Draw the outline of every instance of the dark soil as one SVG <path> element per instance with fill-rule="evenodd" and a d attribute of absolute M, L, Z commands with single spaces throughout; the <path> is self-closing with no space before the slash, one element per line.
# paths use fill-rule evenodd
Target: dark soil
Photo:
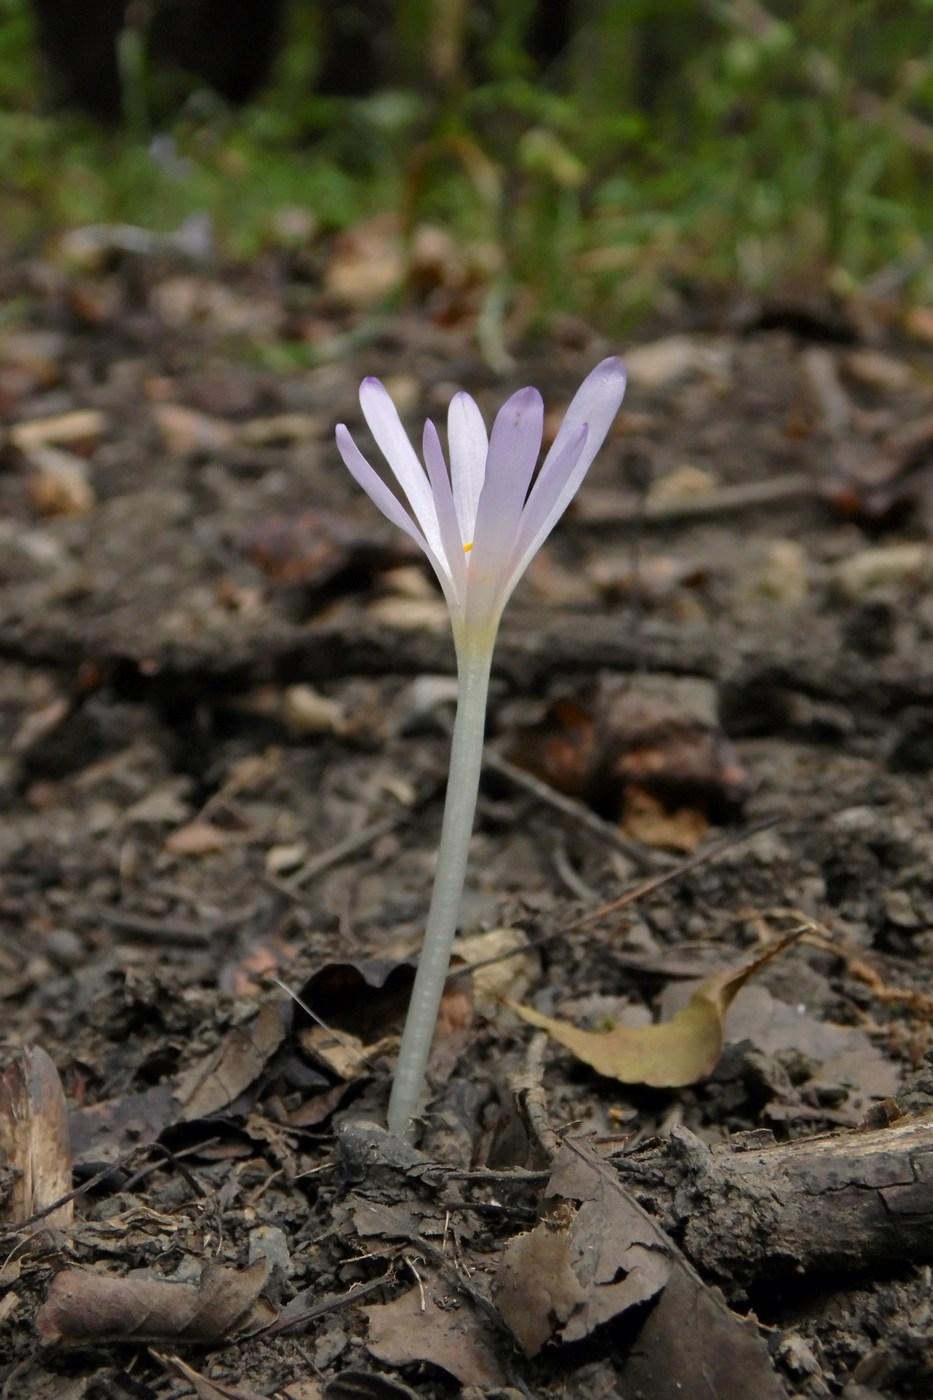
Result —
<path fill-rule="evenodd" d="M 529 349 L 505 383 L 475 355 L 469 321 L 447 328 L 426 303 L 359 332 L 362 349 L 295 370 L 310 342 L 359 328 L 271 264 L 215 278 L 161 261 L 126 259 L 78 277 L 38 262 L 6 273 L 8 316 L 0 332 L 0 404 L 11 427 L 0 456 L 0 993 L 5 1061 L 40 1046 L 58 1070 L 72 1120 L 74 1223 L 22 1219 L 12 1176 L 1 1262 L 0 1396 L 143 1397 L 194 1394 L 169 1353 L 203 1376 L 201 1395 L 439 1396 L 669 1396 L 677 1382 L 627 1372 L 646 1305 L 525 1359 L 497 1317 L 489 1278 L 509 1239 L 535 1224 L 547 1155 L 513 1079 L 523 1073 L 549 1125 L 609 1163 L 657 1138 L 716 1146 L 752 1129 L 783 1143 L 933 1110 L 929 1023 L 933 945 L 933 472 L 933 352 L 872 311 L 803 323 L 775 313 L 646 345 L 610 346 L 574 323 Z M 420 1149 L 432 1172 L 394 1161 L 377 1136 L 356 1158 L 334 1127 L 384 1114 L 396 1034 L 430 892 L 451 716 L 452 643 L 430 574 L 355 487 L 332 446 L 335 421 L 359 426 L 356 387 L 365 373 L 384 377 L 413 425 L 466 386 L 490 414 L 513 386 L 537 383 L 555 416 L 591 365 L 615 349 L 632 352 L 632 382 L 619 424 L 569 514 L 510 604 L 496 661 L 484 779 L 462 918 L 470 963 L 526 942 L 496 992 L 591 1027 L 625 1010 L 669 1016 L 686 982 L 739 962 L 762 942 L 803 924 L 808 931 L 741 994 L 718 1067 L 690 1089 L 647 1090 L 600 1077 L 536 1034 L 467 976 L 450 983 Z M 755 1307 L 779 1395 L 931 1396 L 930 1237 L 910 1233 L 933 1209 L 928 1187 L 892 1245 L 794 1271 L 705 1272 L 740 1316 Z M 192 1281 L 207 1261 L 240 1269 L 259 1257 L 271 1264 L 265 1292 L 272 1313 L 304 1293 L 305 1320 L 262 1336 L 96 1335 L 74 1347 L 41 1343 L 34 1318 L 63 1267 Z M 378 1311 L 430 1280 L 445 1280 L 447 1310 L 465 1287 L 492 1362 L 441 1359 Z M 99 420 L 36 446 L 16 426 L 91 409 Z M 570 926 L 651 875 L 671 878 L 606 919 Z M 642 1185 L 637 1197 L 690 1253 L 683 1216 Z M 735 1371 L 694 1394 L 753 1400 L 765 1391 Z M 561 810 L 501 758 L 561 785 L 571 804 Z M 406 1223 L 363 1229 L 363 1202 L 407 1212 Z M 453 1187 L 450 1172 L 492 1167 L 503 1179 Z M 342 1037 L 326 1044 L 307 1007 Z"/>

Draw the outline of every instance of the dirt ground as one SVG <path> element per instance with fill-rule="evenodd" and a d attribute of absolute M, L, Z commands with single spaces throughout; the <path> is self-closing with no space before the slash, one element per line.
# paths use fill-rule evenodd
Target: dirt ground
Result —
<path fill-rule="evenodd" d="M 737 306 L 699 323 L 685 314 L 617 346 L 568 321 L 501 376 L 474 353 L 474 322 L 434 285 L 389 317 L 369 318 L 279 260 L 219 275 L 164 257 L 123 254 L 77 271 L 39 258 L 5 270 L 0 363 L 0 712 L 0 992 L 4 1062 L 0 1362 L 2 1400 L 147 1397 L 544 1398 L 933 1396 L 933 1061 L 933 830 L 933 334 L 881 307 Z M 569 513 L 509 605 L 494 670 L 486 763 L 464 904 L 461 963 L 487 966 L 451 979 L 432 1065 L 433 1092 L 416 1149 L 380 1134 L 397 1034 L 430 892 L 452 710 L 453 655 L 444 609 L 425 565 L 362 497 L 333 449 L 334 423 L 361 424 L 356 389 L 366 373 L 384 378 L 413 427 L 466 386 L 490 415 L 512 387 L 536 383 L 555 419 L 586 371 L 611 351 L 629 359 L 630 387 L 617 427 Z M 599 1073 L 521 1020 L 503 997 L 589 1029 L 671 1017 L 693 987 L 792 932 L 796 940 L 757 973 L 731 1005 L 719 1062 L 689 1087 L 652 1087 Z"/>

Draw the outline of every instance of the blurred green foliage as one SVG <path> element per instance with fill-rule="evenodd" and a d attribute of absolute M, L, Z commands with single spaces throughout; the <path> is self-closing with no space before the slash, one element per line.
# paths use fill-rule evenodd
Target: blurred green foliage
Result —
<path fill-rule="evenodd" d="M 364 99 L 321 97 L 314 90 L 321 59 L 321 11 L 296 0 L 274 76 L 258 99 L 236 112 L 193 83 L 172 120 L 159 123 L 160 93 L 138 50 L 122 49 L 126 122 L 114 131 L 53 108 L 35 49 L 27 0 L 0 0 L 0 227 L 7 246 L 28 246 L 67 226 L 123 220 L 168 230 L 197 210 L 212 214 L 225 252 L 246 257 L 279 238 L 281 209 L 308 208 L 325 234 L 388 208 L 400 211 L 408 231 L 425 220 L 443 225 L 459 239 L 494 244 L 502 271 L 496 290 L 500 306 L 525 293 L 540 315 L 571 310 L 615 327 L 694 285 L 739 284 L 757 289 L 817 278 L 844 291 L 875 277 L 924 301 L 933 298 L 929 232 L 933 222 L 933 0 L 687 0 L 577 0 L 570 44 L 544 66 L 527 52 L 536 11 L 534 0 L 403 0 L 396 8 L 393 80 Z"/>

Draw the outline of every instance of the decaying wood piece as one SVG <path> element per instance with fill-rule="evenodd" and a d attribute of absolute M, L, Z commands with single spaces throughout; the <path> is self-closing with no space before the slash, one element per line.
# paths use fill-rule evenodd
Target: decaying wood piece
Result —
<path fill-rule="evenodd" d="M 67 1230 L 72 1224 L 74 1207 L 71 1197 L 72 1159 L 69 1139 L 68 1112 L 61 1081 L 52 1060 L 41 1047 L 27 1046 L 0 1078 L 0 1158 L 12 1171 L 12 1184 L 8 1198 L 0 1203 L 0 1222 L 16 1226 L 39 1216 L 45 1228 Z"/>
<path fill-rule="evenodd" d="M 0 658 L 72 673 L 91 660 L 105 682 L 147 687 L 151 694 L 199 691 L 229 694 L 267 683 L 318 682 L 351 676 L 396 675 L 453 672 L 455 655 L 448 628 L 401 630 L 355 614 L 300 626 L 266 615 L 254 623 L 237 616 L 227 625 L 198 630 L 197 618 L 185 640 L 167 634 L 156 599 L 147 626 L 121 616 L 87 620 L 55 614 L 25 596 L 16 607 L 0 613 Z M 726 642 L 715 626 L 697 625 L 687 629 L 652 621 L 634 633 L 616 619 L 566 611 L 558 618 L 530 609 L 506 619 L 496 651 L 493 675 L 519 693 L 533 693 L 558 673 L 589 677 L 605 670 L 701 677 L 729 687 L 733 695 L 764 696 L 774 721 L 796 696 L 845 705 L 854 716 L 895 713 L 901 706 L 933 703 L 933 673 L 916 651 L 865 658 L 852 654 L 843 668 L 838 661 L 838 621 L 814 622 L 808 635 Z"/>
<path fill-rule="evenodd" d="M 677 1129 L 670 1139 L 615 1162 L 623 1183 L 659 1218 L 694 1264 L 735 1296 L 765 1279 L 770 1286 L 809 1274 L 850 1274 L 933 1260 L 933 1112 L 916 1117 L 901 1117 L 882 1129 L 816 1137 L 785 1144 L 774 1143 L 769 1134 L 743 1133 L 728 1147 L 710 1150 L 689 1132 Z"/>

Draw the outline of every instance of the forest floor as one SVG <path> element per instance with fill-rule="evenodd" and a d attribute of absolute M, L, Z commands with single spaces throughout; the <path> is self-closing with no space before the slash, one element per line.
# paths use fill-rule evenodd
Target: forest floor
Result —
<path fill-rule="evenodd" d="M 282 258 L 218 274 L 171 255 L 125 252 L 77 268 L 39 257 L 4 270 L 0 354 L 0 916 L 2 1216 L 0 1394 L 6 1400 L 185 1396 L 349 1400 L 442 1395 L 726 1400 L 933 1395 L 933 1068 L 929 1019 L 933 1001 L 933 330 L 880 307 L 747 306 L 658 326 L 618 346 L 569 321 L 498 375 L 477 355 L 470 297 L 435 273 L 406 307 L 377 321 Z M 335 453 L 334 423 L 359 427 L 358 381 L 380 375 L 415 428 L 465 386 L 490 416 L 512 387 L 536 383 L 556 421 L 584 373 L 615 351 L 628 358 L 631 385 L 616 427 L 573 506 L 509 605 L 497 655 L 458 966 L 486 964 L 449 980 L 418 1146 L 406 1149 L 378 1129 L 431 886 L 452 714 L 453 653 L 444 606 L 424 563 L 361 495 Z M 592 1066 L 521 1019 L 506 999 L 590 1030 L 670 1019 L 698 985 L 708 988 L 786 935 L 788 943 L 741 988 L 701 1077 Z"/>

